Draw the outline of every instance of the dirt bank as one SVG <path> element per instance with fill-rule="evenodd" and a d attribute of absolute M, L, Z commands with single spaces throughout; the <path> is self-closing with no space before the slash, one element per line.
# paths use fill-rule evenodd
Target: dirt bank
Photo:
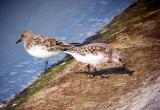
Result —
<path fill-rule="evenodd" d="M 110 43 L 114 47 L 123 52 L 126 57 L 127 68 L 119 68 L 112 64 L 105 64 L 97 68 L 99 71 L 94 78 L 89 78 L 85 72 L 87 69 L 86 65 L 78 62 L 72 59 L 52 69 L 46 74 L 41 76 L 41 78 L 14 99 L 10 103 L 6 109 L 29 110 L 152 110 L 156 110 L 160 109 L 160 105 L 157 104 L 160 103 L 159 95 L 160 96 L 160 32 L 160 9 L 156 5 L 158 1 L 147 2 L 149 0 L 141 0 L 131 6 L 120 15 L 113 19 L 113 20 L 110 24 L 106 26 L 100 31 L 96 35 L 89 38 L 92 43 L 98 39 L 102 42 Z M 104 78 L 100 78 L 98 74 L 103 74 Z M 127 17 L 127 21 L 122 20 Z M 127 73 L 131 73 L 132 71 L 132 75 Z"/>

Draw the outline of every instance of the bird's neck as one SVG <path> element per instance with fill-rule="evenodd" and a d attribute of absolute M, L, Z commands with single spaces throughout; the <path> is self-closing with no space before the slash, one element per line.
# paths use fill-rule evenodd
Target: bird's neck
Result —
<path fill-rule="evenodd" d="M 33 38 L 31 37 L 27 37 L 23 39 L 24 47 L 27 48 L 28 48 L 31 43 Z"/>

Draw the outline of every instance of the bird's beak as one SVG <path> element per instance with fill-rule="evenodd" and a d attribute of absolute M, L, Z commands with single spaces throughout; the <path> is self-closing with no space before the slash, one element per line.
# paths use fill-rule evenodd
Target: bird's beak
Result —
<path fill-rule="evenodd" d="M 22 39 L 19 39 L 16 43 L 16 44 L 22 41 Z"/>

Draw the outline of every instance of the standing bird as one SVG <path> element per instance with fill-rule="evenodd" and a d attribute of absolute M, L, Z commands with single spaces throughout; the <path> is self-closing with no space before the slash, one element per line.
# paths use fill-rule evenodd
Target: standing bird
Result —
<path fill-rule="evenodd" d="M 23 41 L 24 47 L 27 52 L 31 55 L 35 57 L 41 58 L 45 60 L 46 64 L 45 67 L 45 71 L 46 73 L 48 62 L 48 60 L 47 59 L 53 56 L 60 54 L 62 49 L 65 47 L 69 47 L 73 45 L 71 44 L 69 44 L 59 40 L 57 40 L 53 38 L 48 38 L 50 37 L 34 34 L 32 32 L 28 31 L 24 31 L 21 35 L 21 37 L 16 43 L 16 44 L 22 41 Z"/>
<path fill-rule="evenodd" d="M 89 64 L 87 65 L 89 74 L 90 72 L 90 64 L 93 67 L 95 72 L 97 72 L 96 67 L 96 66 L 100 65 L 104 63 L 112 63 L 116 64 L 120 66 L 124 66 L 125 62 L 124 64 L 124 59 L 120 52 L 112 48 L 112 46 L 108 44 L 104 43 L 91 43 L 93 44 L 83 45 L 85 46 L 73 47 L 74 46 L 67 48 L 66 48 L 62 51 L 65 53 L 67 53 L 71 55 L 77 60 L 84 63 Z M 94 77 L 94 75 L 92 75 L 90 76 Z"/>

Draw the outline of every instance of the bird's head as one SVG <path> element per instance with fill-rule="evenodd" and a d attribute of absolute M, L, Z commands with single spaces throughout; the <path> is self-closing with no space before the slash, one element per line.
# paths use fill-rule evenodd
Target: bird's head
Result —
<path fill-rule="evenodd" d="M 26 39 L 32 36 L 32 32 L 30 31 L 24 31 L 21 35 L 20 39 L 16 42 L 16 44 L 24 40 L 25 39 Z"/>
<path fill-rule="evenodd" d="M 116 50 L 113 50 L 112 54 L 112 58 L 111 58 L 113 63 L 118 64 L 120 66 L 125 66 L 126 61 L 125 60 L 125 56 L 123 54 Z"/>

